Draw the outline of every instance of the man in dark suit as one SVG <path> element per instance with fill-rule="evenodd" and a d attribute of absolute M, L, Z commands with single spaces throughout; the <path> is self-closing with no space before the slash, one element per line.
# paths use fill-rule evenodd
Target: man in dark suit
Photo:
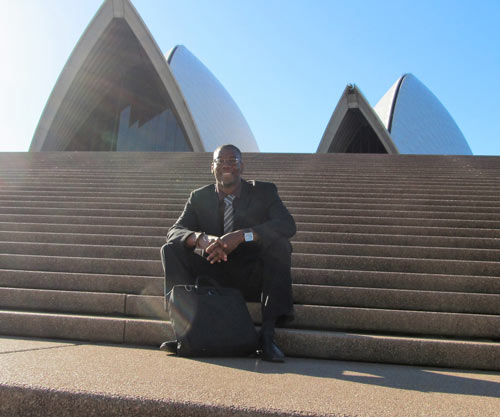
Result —
<path fill-rule="evenodd" d="M 263 361 L 284 362 L 284 355 L 274 341 L 274 327 L 293 318 L 293 309 L 291 271 L 291 245 L 289 240 L 296 232 L 295 222 L 280 198 L 275 185 L 267 182 L 246 181 L 241 178 L 244 166 L 240 150 L 233 145 L 223 145 L 215 150 L 211 170 L 215 177 L 215 183 L 193 191 L 190 196 L 180 217 L 168 231 L 167 242 L 162 248 L 162 260 L 165 272 L 165 294 L 176 284 L 193 284 L 197 276 L 209 276 L 223 286 L 238 288 L 247 301 L 261 301 L 262 323 L 260 337 Z"/>

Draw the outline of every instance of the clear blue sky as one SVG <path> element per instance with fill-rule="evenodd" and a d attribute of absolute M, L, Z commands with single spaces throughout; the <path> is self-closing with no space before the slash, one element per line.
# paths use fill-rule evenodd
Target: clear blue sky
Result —
<path fill-rule="evenodd" d="M 355 83 L 373 106 L 402 73 L 411 72 L 438 97 L 458 124 L 476 155 L 500 155 L 500 32 L 499 28 L 500 2 L 491 0 L 418 0 L 357 0 L 133 0 L 134 5 L 164 53 L 177 44 L 183 44 L 209 68 L 235 99 L 249 123 L 263 152 L 315 152 L 324 130 L 347 83 Z M 101 4 L 101 0 L 0 0 L 1 65 L 0 72 L 0 151 L 27 151 L 38 120 L 56 80 L 78 39 Z"/>

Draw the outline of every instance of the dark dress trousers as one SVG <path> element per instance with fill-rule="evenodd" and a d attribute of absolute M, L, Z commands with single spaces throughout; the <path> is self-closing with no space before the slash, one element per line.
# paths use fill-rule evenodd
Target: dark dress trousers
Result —
<path fill-rule="evenodd" d="M 291 270 L 291 255 L 292 249 L 289 239 L 296 233 L 296 226 L 293 218 L 279 197 L 276 186 L 272 183 L 242 180 L 240 196 L 233 201 L 234 215 L 234 230 L 252 228 L 259 236 L 259 241 L 242 243 L 229 255 L 226 262 L 211 264 L 184 244 L 186 239 L 194 232 L 203 232 L 210 235 L 223 236 L 223 215 L 219 207 L 220 201 L 214 184 L 203 187 L 192 192 L 179 219 L 168 231 L 167 242 L 162 248 L 162 260 L 165 273 L 165 296 L 175 284 L 193 284 L 198 276 L 208 276 L 222 286 L 238 288 L 247 301 L 261 301 L 263 320 L 277 320 L 278 324 L 293 318 L 293 308 Z"/>

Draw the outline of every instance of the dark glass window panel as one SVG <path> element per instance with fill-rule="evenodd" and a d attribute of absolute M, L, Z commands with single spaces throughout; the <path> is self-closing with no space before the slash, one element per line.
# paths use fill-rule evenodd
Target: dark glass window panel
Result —
<path fill-rule="evenodd" d="M 358 130 L 348 147 L 345 153 L 387 153 L 385 148 L 373 130 L 367 125 L 365 125 Z"/>
<path fill-rule="evenodd" d="M 329 148 L 328 152 L 339 153 L 388 153 L 375 132 L 362 114 L 359 109 L 350 109 L 343 119 Z"/>
<path fill-rule="evenodd" d="M 109 27 L 81 70 L 75 84 L 78 91 L 73 92 L 71 103 L 73 108 L 71 113 L 78 116 L 71 119 L 71 128 L 66 127 L 66 134 L 70 134 L 70 140 L 66 150 L 112 151 L 191 151 L 182 129 L 172 109 L 171 101 L 155 69 L 127 24 L 117 21 Z"/>

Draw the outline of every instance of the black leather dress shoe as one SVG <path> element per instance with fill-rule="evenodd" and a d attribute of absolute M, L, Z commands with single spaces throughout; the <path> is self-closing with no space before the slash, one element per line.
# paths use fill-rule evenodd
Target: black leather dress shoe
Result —
<path fill-rule="evenodd" d="M 171 341 L 167 341 L 162 343 L 160 347 L 160 350 L 176 354 L 177 352 L 177 341 L 175 340 Z"/>
<path fill-rule="evenodd" d="M 283 363 L 285 359 L 285 355 L 280 349 L 275 342 L 272 336 L 261 335 L 261 346 L 262 350 L 261 357 L 262 360 L 272 362 L 279 363 Z"/>

